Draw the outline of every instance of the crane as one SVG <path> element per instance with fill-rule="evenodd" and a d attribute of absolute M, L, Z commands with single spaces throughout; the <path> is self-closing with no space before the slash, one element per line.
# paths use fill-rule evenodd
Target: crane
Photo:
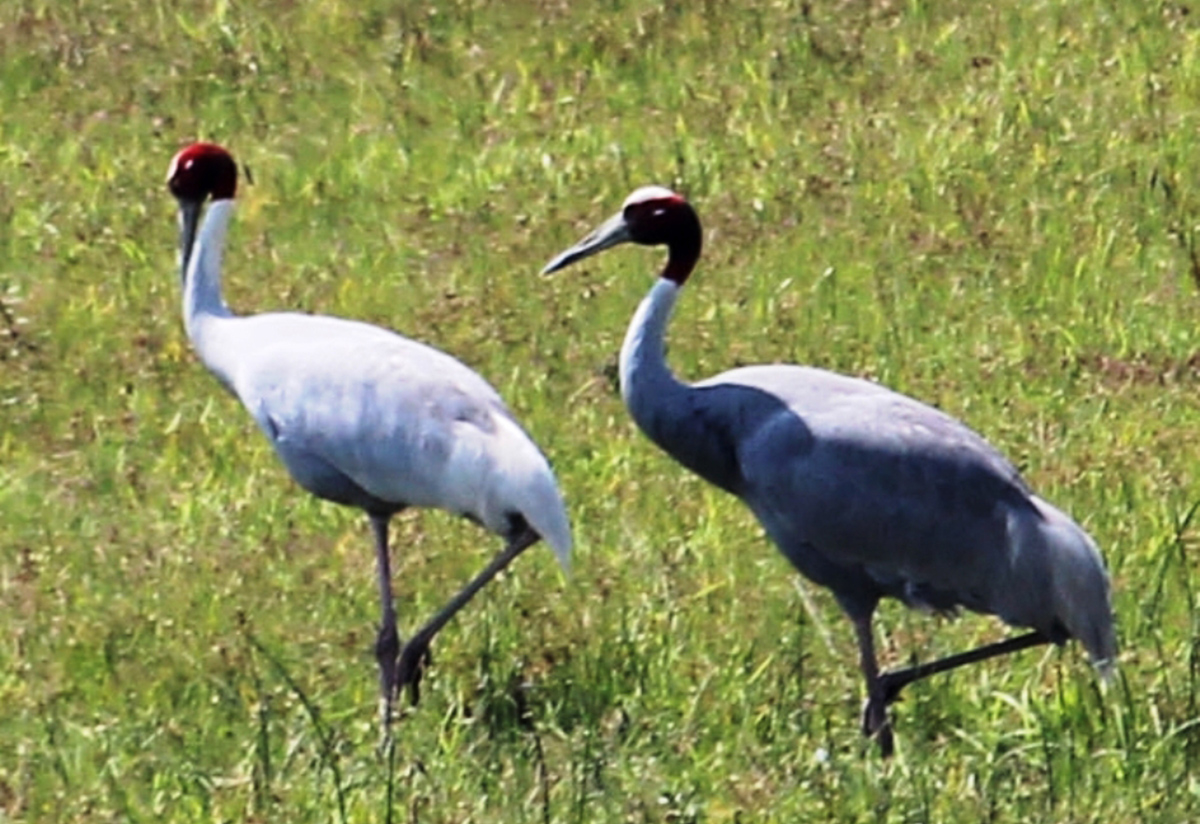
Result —
<path fill-rule="evenodd" d="M 745 502 L 782 553 L 803 576 L 829 589 L 853 625 L 867 694 L 862 717 L 863 734 L 876 740 L 884 757 L 893 753 L 894 739 L 887 709 L 907 684 L 934 673 L 1039 644 L 1079 640 L 1106 678 L 1115 664 L 1116 646 L 1108 577 L 1095 542 L 1071 518 L 1032 492 L 1013 466 L 979 435 L 951 416 L 872 382 L 806 366 L 777 364 L 739 367 L 691 385 L 676 379 L 665 361 L 663 337 L 676 300 L 701 256 L 702 230 L 697 212 L 682 196 L 658 185 L 633 191 L 618 213 L 544 267 L 545 275 L 622 243 L 668 247 L 665 267 L 632 318 L 619 355 L 621 396 L 639 429 L 680 464 Z M 872 614 L 885 595 L 933 612 L 953 614 L 963 607 L 1033 631 L 943 659 L 887 673 L 879 672 L 872 632 Z"/>
<path fill-rule="evenodd" d="M 182 149 L 170 163 L 167 183 L 178 204 L 183 315 L 187 336 L 203 364 L 245 406 L 296 483 L 317 497 L 365 511 L 373 532 L 381 612 L 374 652 L 378 663 L 384 731 L 390 728 L 394 698 L 406 685 L 415 704 L 432 637 L 490 580 L 539 538 L 547 541 L 565 570 L 573 541 L 564 504 L 548 461 L 486 380 L 448 354 L 374 325 L 334 317 L 275 312 L 238 317 L 228 309 L 221 292 L 222 255 L 237 188 L 237 166 L 227 149 L 203 141 Z M 435 507 L 470 518 L 505 540 L 504 549 L 401 647 L 391 582 L 388 536 L 390 518 L 405 507 Z"/>

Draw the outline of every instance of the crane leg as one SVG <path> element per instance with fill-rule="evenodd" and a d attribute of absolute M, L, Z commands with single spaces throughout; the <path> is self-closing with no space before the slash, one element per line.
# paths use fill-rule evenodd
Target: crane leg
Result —
<path fill-rule="evenodd" d="M 1053 642 L 1050 638 L 1041 632 L 1034 631 L 1029 633 L 979 647 L 969 651 L 933 661 L 886 673 L 879 677 L 882 699 L 886 705 L 897 700 L 902 689 L 909 684 L 925 677 L 1027 648 Z"/>
<path fill-rule="evenodd" d="M 887 711 L 888 702 L 884 690 L 884 684 L 880 675 L 874 648 L 871 618 L 871 613 L 859 616 L 852 616 L 860 653 L 860 668 L 866 681 L 868 696 L 862 713 L 862 728 L 864 736 L 876 738 L 882 756 L 886 758 L 894 753 L 894 739 Z"/>
<path fill-rule="evenodd" d="M 419 684 L 423 667 L 429 656 L 429 646 L 432 640 L 450 619 L 461 609 L 491 580 L 520 554 L 539 540 L 540 536 L 531 529 L 527 528 L 509 541 L 502 551 L 487 567 L 458 592 L 455 596 L 409 639 L 400 654 L 396 678 L 397 689 L 409 688 L 412 704 L 419 702 Z"/>
<path fill-rule="evenodd" d="M 894 752 L 894 741 L 886 707 L 899 699 L 901 690 L 909 684 L 928 676 L 1031 647 L 1052 642 L 1045 634 L 1035 631 L 930 662 L 880 674 L 875 656 L 869 617 L 853 619 L 859 645 L 862 671 L 868 685 L 868 698 L 864 707 L 862 723 L 864 736 L 878 736 L 881 753 L 886 758 Z"/>
<path fill-rule="evenodd" d="M 391 516 L 369 515 L 375 542 L 378 582 L 381 605 L 381 624 L 378 631 L 374 650 L 379 667 L 381 695 L 380 711 L 383 729 L 386 737 L 392 721 L 394 701 L 398 691 L 397 675 L 397 662 L 400 652 L 400 638 L 397 627 L 397 619 L 392 591 L 388 542 L 388 527 Z"/>

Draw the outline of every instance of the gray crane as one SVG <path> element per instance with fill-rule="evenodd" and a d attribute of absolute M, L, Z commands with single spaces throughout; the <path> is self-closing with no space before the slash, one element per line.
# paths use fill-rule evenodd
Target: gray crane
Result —
<path fill-rule="evenodd" d="M 1095 543 L 1072 519 L 1034 494 L 1004 457 L 963 423 L 935 409 L 871 382 L 797 364 L 741 367 L 691 385 L 676 379 L 665 362 L 663 336 L 675 302 L 701 255 L 702 231 L 698 215 L 685 199 L 668 189 L 649 185 L 630 194 L 620 212 L 544 267 L 547 274 L 621 243 L 668 247 L 667 264 L 629 324 L 619 359 L 621 395 L 640 430 L 682 465 L 744 501 L 788 560 L 805 577 L 831 590 L 854 626 L 867 693 L 862 720 L 864 735 L 875 736 L 885 757 L 895 747 L 887 710 L 904 686 L 924 676 L 1027 647 L 1077 638 L 1106 676 L 1115 663 L 1116 645 L 1107 574 Z M 941 660 L 880 674 L 872 636 L 872 613 L 885 595 L 911 606 L 951 615 L 962 607 L 1033 631 Z"/>
<path fill-rule="evenodd" d="M 180 260 L 185 328 L 195 352 L 220 383 L 243 403 L 293 478 L 316 497 L 365 510 L 373 530 L 382 618 L 374 649 L 380 673 L 382 724 L 388 732 L 395 697 L 406 685 L 415 703 L 422 669 L 433 637 L 484 585 L 528 547 L 545 538 L 565 569 L 570 559 L 571 533 L 562 498 L 546 459 L 487 381 L 451 356 L 381 328 L 356 321 L 294 313 L 270 313 L 239 317 L 230 312 L 221 294 L 222 255 L 237 185 L 237 167 L 230 153 L 213 143 L 196 143 L 180 151 L 170 163 L 167 185 L 179 204 Z M 391 583 L 387 530 L 392 516 L 408 506 L 440 508 L 470 518 L 507 541 L 502 551 L 401 647 Z M 203 204 L 212 199 L 201 221 Z"/>

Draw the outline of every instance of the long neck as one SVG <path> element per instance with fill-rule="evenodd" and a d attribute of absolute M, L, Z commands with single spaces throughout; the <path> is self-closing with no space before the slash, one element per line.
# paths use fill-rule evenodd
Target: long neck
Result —
<path fill-rule="evenodd" d="M 219 200 L 212 203 L 204 216 L 188 259 L 180 261 L 183 272 L 183 291 L 182 300 L 185 329 L 194 349 L 205 364 L 227 387 L 231 386 L 219 333 L 220 321 L 233 317 L 221 294 L 221 267 L 226 233 L 233 208 L 234 200 Z"/>
<path fill-rule="evenodd" d="M 185 324 L 189 337 L 195 345 L 199 325 L 208 317 L 224 318 L 232 316 L 221 294 L 221 267 L 226 234 L 233 208 L 234 200 L 219 200 L 212 203 L 205 214 L 192 247 L 190 258 L 180 263 L 183 268 L 183 312 Z"/>
<path fill-rule="evenodd" d="M 647 436 L 678 461 L 713 484 L 736 493 L 740 486 L 737 462 L 720 410 L 708 408 L 710 401 L 708 394 L 678 380 L 666 365 L 664 351 L 664 333 L 681 287 L 667 277 L 658 280 L 639 306 L 628 328 L 620 354 L 619 371 L 622 397 L 637 425 Z"/>
<path fill-rule="evenodd" d="M 647 425 L 653 410 L 671 395 L 676 394 L 686 388 L 671 372 L 665 361 L 664 334 L 680 289 L 673 281 L 661 277 L 640 304 L 628 327 L 620 353 L 619 374 L 622 397 L 635 420 L 644 431 L 654 437 Z"/>

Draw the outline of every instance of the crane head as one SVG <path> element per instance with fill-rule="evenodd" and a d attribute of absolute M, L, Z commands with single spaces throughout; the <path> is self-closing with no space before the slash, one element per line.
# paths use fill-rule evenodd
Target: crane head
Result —
<path fill-rule="evenodd" d="M 217 144 L 197 142 L 179 151 L 172 160 L 167 175 L 167 184 L 170 191 L 179 201 L 202 203 L 210 196 L 215 200 L 231 199 L 235 196 L 237 181 L 237 167 L 229 152 Z"/>
<path fill-rule="evenodd" d="M 231 200 L 235 197 L 237 182 L 237 167 L 230 153 L 220 146 L 212 143 L 197 142 L 175 154 L 168 169 L 167 180 L 168 188 L 179 204 L 181 278 L 186 279 L 187 268 L 195 240 L 202 205 L 210 196 L 215 200 Z"/>
<path fill-rule="evenodd" d="M 620 211 L 579 242 L 556 257 L 543 270 L 542 274 L 550 274 L 578 261 L 620 244 L 629 242 L 650 246 L 667 245 L 670 259 L 662 275 L 681 286 L 690 274 L 700 254 L 701 242 L 701 229 L 698 217 L 689 203 L 680 195 L 662 186 L 646 186 L 636 190 L 625 201 Z"/>

